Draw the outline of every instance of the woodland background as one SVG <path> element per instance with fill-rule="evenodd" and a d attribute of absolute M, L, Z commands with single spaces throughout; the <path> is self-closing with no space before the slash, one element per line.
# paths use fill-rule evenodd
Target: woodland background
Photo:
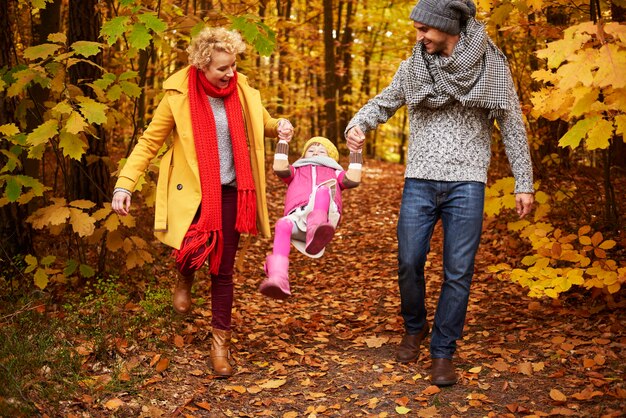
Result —
<path fill-rule="evenodd" d="M 162 95 L 161 82 L 186 64 L 185 50 L 191 36 L 207 25 L 239 29 L 251 46 L 237 64 L 259 91 L 271 115 L 288 117 L 296 126 L 293 153 L 312 135 L 328 136 L 347 154 L 342 132 L 351 116 L 390 81 L 399 63 L 409 55 L 416 36 L 408 16 L 414 1 L 316 1 L 104 0 L 0 0 L 0 344 L 0 415 L 29 414 L 112 413 L 138 415 L 120 393 L 137 393 L 172 370 L 162 350 L 190 348 L 203 341 L 202 325 L 171 316 L 169 282 L 173 277 L 167 251 L 151 237 L 151 217 L 159 159 L 155 159 L 134 197 L 133 215 L 121 219 L 111 211 L 109 202 L 116 172 L 132 149 Z M 624 399 L 623 370 L 618 361 L 626 345 L 623 317 L 626 276 L 626 114 L 626 1 L 478 0 L 478 16 L 509 60 L 526 120 L 536 180 L 536 206 L 530 219 L 519 221 L 513 215 L 513 184 L 501 141 L 494 136 L 492 165 L 486 203 L 487 244 L 501 248 L 481 264 L 481 273 L 519 295 L 529 317 L 540 323 L 535 311 L 562 312 L 564 324 L 571 319 L 562 307 L 572 303 L 607 326 L 587 343 L 599 350 L 605 345 L 613 350 L 576 359 L 585 373 L 606 367 L 611 370 L 610 385 L 600 385 L 607 411 L 619 411 Z M 390 121 L 368 136 L 363 190 L 381 197 L 400 190 L 408 131 L 406 110 L 402 108 Z M 393 231 L 395 215 L 393 209 L 373 231 L 364 220 L 352 234 L 354 240 L 373 245 L 379 265 L 369 266 L 355 254 L 348 262 L 318 266 L 328 276 L 352 277 L 356 286 L 368 286 L 350 267 L 373 269 L 393 286 Z M 248 251 L 250 260 L 239 270 L 244 281 L 259 280 L 259 267 L 270 242 L 257 239 Z M 357 191 L 353 210 L 376 218 L 387 210 Z M 296 277 L 314 293 L 311 268 L 303 261 Z M 271 208 L 277 215 L 283 190 L 270 180 Z M 193 398 L 181 406 L 210 414 L 211 406 Z M 297 347 L 290 352 L 312 368 L 308 347 Z M 547 401 L 567 406 L 568 396 L 551 391 Z M 249 386 L 233 384 L 235 394 L 259 394 Z M 378 401 L 362 407 L 380 415 L 386 413 Z M 396 315 L 397 298 L 391 298 L 385 315 Z M 394 405 L 403 413 L 409 401 L 398 396 Z M 531 409 L 517 406 L 505 413 L 527 415 Z M 591 389 L 578 399 L 586 402 L 600 396 Z M 369 302 L 345 291 L 352 304 Z M 292 305 L 310 309 L 311 300 L 305 298 Z M 436 407 L 431 397 L 410 401 Z M 274 143 L 268 139 L 265 150 L 271 157 Z M 399 330 L 396 322 L 377 331 Z M 331 415 L 342 409 L 307 412 Z M 333 335 L 334 327 L 323 328 L 316 331 Z M 385 262 L 392 262 L 385 275 L 380 272 Z M 266 302 L 254 298 L 246 308 Z M 288 312 L 279 320 L 289 328 Z M 397 209 L 397 194 L 387 204 Z M 385 249 L 373 244 L 389 239 Z M 341 317 L 343 313 L 330 309 L 330 316 Z M 501 398 L 499 407 L 514 404 Z M 209 311 L 199 308 L 200 319 Z"/>

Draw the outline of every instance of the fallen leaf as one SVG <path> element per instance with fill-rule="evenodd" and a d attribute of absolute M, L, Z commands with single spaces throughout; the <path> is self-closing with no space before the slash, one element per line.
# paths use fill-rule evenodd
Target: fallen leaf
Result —
<path fill-rule="evenodd" d="M 228 390 L 232 390 L 241 394 L 246 393 L 247 389 L 243 386 L 237 385 L 239 386 L 225 386 L 224 389 Z"/>
<path fill-rule="evenodd" d="M 268 389 L 277 388 L 285 384 L 287 380 L 281 379 L 272 379 L 274 380 L 269 380 L 266 382 L 260 385 L 258 385 L 262 388 Z"/>
<path fill-rule="evenodd" d="M 381 346 L 389 341 L 389 337 L 371 337 L 369 338 L 365 338 L 364 340 L 366 344 L 369 348 L 380 348 Z"/>
<path fill-rule="evenodd" d="M 439 414 L 437 409 L 436 406 L 431 406 L 431 407 L 420 409 L 417 414 L 420 418 L 432 418 L 438 416 Z"/>
<path fill-rule="evenodd" d="M 162 372 L 166 370 L 168 368 L 169 364 L 169 359 L 167 358 L 161 358 L 158 362 L 156 366 L 156 371 L 158 372 Z"/>
<path fill-rule="evenodd" d="M 517 366 L 519 373 L 521 373 L 525 375 L 530 376 L 533 374 L 533 368 L 531 363 L 525 362 L 527 363 L 522 363 Z"/>
<path fill-rule="evenodd" d="M 194 376 L 200 376 L 204 374 L 203 370 L 195 369 L 191 371 L 188 373 Z"/>
<path fill-rule="evenodd" d="M 396 399 L 395 402 L 397 404 L 401 406 L 405 406 L 408 404 L 409 400 L 409 398 L 405 396 L 404 397 Z"/>
<path fill-rule="evenodd" d="M 403 406 L 397 406 L 395 409 L 395 411 L 399 414 L 404 415 L 409 413 L 410 411 L 411 413 L 411 409 L 407 408 Z"/>
<path fill-rule="evenodd" d="M 440 392 L 441 390 L 438 386 L 434 385 L 431 385 L 422 391 L 422 394 L 427 395 L 433 395 Z"/>
<path fill-rule="evenodd" d="M 282 415 L 282 418 L 294 418 L 298 417 L 298 413 L 295 411 L 290 411 Z"/>
<path fill-rule="evenodd" d="M 195 405 L 205 410 L 210 411 L 211 409 L 211 405 L 208 403 L 204 401 L 200 401 L 202 402 L 195 402 Z"/>
<path fill-rule="evenodd" d="M 557 389 L 551 389 L 550 393 L 550 397 L 554 400 L 558 402 L 564 402 L 568 399 L 567 398 L 562 392 Z"/>
<path fill-rule="evenodd" d="M 257 385 L 253 385 L 249 387 L 248 386 L 247 391 L 248 393 L 255 394 L 260 393 L 262 390 L 262 388 Z"/>
<path fill-rule="evenodd" d="M 183 337 L 179 335 L 175 335 L 174 338 L 174 345 L 179 348 L 183 348 L 184 346 L 184 341 Z"/>
<path fill-rule="evenodd" d="M 477 374 L 481 372 L 482 368 L 481 366 L 479 366 L 469 369 L 469 373 Z"/>
<path fill-rule="evenodd" d="M 104 404 L 105 407 L 110 410 L 116 410 L 123 405 L 124 405 L 124 403 L 121 399 L 117 398 L 112 398 Z"/>

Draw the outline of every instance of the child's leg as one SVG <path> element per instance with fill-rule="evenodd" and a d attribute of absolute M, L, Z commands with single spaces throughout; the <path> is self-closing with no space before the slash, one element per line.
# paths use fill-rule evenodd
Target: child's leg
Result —
<path fill-rule="evenodd" d="M 277 221 L 275 228 L 275 236 L 274 240 L 273 253 L 267 256 L 266 262 L 264 267 L 267 277 L 261 284 L 259 289 L 262 294 L 266 296 L 278 299 L 285 299 L 291 295 L 290 290 L 288 274 L 290 244 L 292 232 L 296 224 L 287 218 L 282 218 Z"/>
<path fill-rule="evenodd" d="M 330 189 L 325 186 L 320 186 L 317 190 L 314 203 L 314 210 L 324 210 L 327 214 L 330 206 Z"/>
<path fill-rule="evenodd" d="M 275 236 L 273 244 L 273 254 L 276 255 L 289 256 L 290 250 L 291 235 L 293 230 L 294 224 L 290 219 L 286 218 L 281 218 L 276 222 L 275 231 Z"/>
<path fill-rule="evenodd" d="M 314 255 L 320 253 L 331 240 L 334 235 L 335 229 L 328 221 L 328 215 L 330 204 L 331 195 L 329 187 L 324 186 L 320 186 L 316 192 L 313 211 L 307 217 L 306 246 L 307 253 Z"/>

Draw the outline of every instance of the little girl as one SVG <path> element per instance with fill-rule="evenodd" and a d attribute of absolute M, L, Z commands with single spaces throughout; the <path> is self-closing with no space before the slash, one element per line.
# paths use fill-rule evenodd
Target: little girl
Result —
<path fill-rule="evenodd" d="M 288 185 L 285 200 L 284 216 L 277 221 L 275 227 L 275 235 L 272 254 L 268 256 L 265 265 L 266 279 L 260 284 L 260 293 L 273 298 L 284 299 L 291 295 L 288 276 L 290 241 L 302 253 L 315 259 L 322 256 L 326 246 L 333 237 L 342 212 L 341 190 L 357 187 L 361 179 L 362 156 L 360 152 L 351 152 L 348 170 L 346 171 L 338 164 L 339 156 L 338 150 L 331 141 L 323 137 L 314 137 L 306 142 L 300 159 L 289 165 L 288 156 L 289 144 L 285 141 L 279 141 L 275 153 L 273 167 L 274 172 Z"/>

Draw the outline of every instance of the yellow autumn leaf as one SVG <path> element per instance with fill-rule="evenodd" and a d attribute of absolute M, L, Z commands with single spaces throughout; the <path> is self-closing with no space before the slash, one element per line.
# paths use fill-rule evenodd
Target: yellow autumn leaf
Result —
<path fill-rule="evenodd" d="M 120 408 L 124 403 L 121 399 L 117 398 L 114 398 L 109 400 L 103 405 L 108 409 L 111 410 L 116 410 Z"/>
<path fill-rule="evenodd" d="M 409 413 L 410 411 L 411 413 L 411 409 L 408 408 L 403 406 L 397 406 L 395 409 L 395 411 L 399 414 L 404 415 Z"/>
<path fill-rule="evenodd" d="M 277 388 L 285 384 L 287 380 L 283 379 L 273 379 L 259 385 L 261 387 L 267 389 Z"/>
<path fill-rule="evenodd" d="M 294 411 L 289 411 L 282 415 L 282 418 L 297 418 L 298 416 L 298 412 Z"/>
<path fill-rule="evenodd" d="M 613 127 L 612 123 L 603 118 L 598 120 L 596 124 L 587 132 L 586 146 L 588 150 L 601 149 L 607 149 L 610 144 L 609 140 L 613 135 Z"/>
<path fill-rule="evenodd" d="M 583 245 L 591 245 L 592 243 L 591 238 L 585 235 L 579 237 L 579 242 Z"/>
<path fill-rule="evenodd" d="M 501 203 L 502 203 L 500 198 L 488 198 L 485 200 L 484 209 L 484 213 L 488 216 L 493 216 L 497 215 L 500 211 L 501 207 Z"/>
<path fill-rule="evenodd" d="M 557 389 L 551 389 L 550 392 L 550 397 L 554 400 L 558 402 L 564 402 L 568 399 L 567 398 L 562 392 Z"/>
<path fill-rule="evenodd" d="M 229 390 L 231 390 L 241 394 L 243 394 L 247 392 L 247 390 L 244 386 L 238 385 L 236 386 L 225 386 L 224 389 Z"/>
<path fill-rule="evenodd" d="M 375 337 L 365 338 L 366 345 L 370 348 L 380 348 L 381 346 L 389 341 L 389 337 Z"/>
<path fill-rule="evenodd" d="M 94 233 L 95 227 L 95 220 L 88 214 L 80 210 L 74 208 L 70 208 L 70 217 L 69 222 L 74 230 L 78 235 L 82 237 L 89 236 Z"/>
<path fill-rule="evenodd" d="M 614 240 L 606 240 L 599 245 L 599 249 L 600 248 L 604 250 L 607 250 L 612 248 L 615 247 L 616 243 Z"/>
<path fill-rule="evenodd" d="M 470 373 L 477 374 L 481 372 L 482 368 L 481 366 L 477 366 L 470 369 L 469 370 Z"/>

